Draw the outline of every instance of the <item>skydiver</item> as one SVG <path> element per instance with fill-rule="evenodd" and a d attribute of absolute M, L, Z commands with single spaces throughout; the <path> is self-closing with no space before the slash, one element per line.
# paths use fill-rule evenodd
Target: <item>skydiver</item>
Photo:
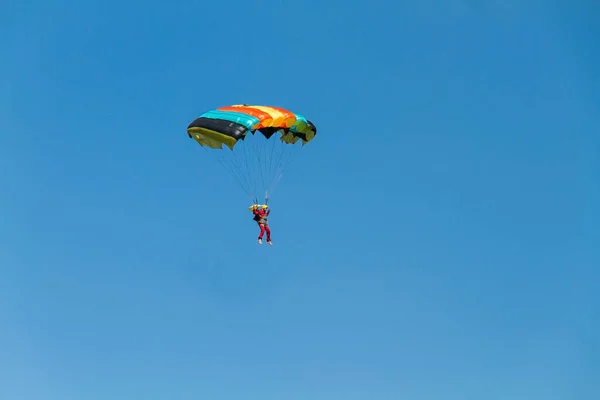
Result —
<path fill-rule="evenodd" d="M 258 244 L 262 244 L 262 239 L 265 232 L 266 233 L 267 244 L 272 245 L 271 238 L 271 232 L 267 221 L 270 210 L 267 205 L 262 205 L 254 204 L 248 208 L 253 212 L 254 216 L 253 220 L 256 221 L 260 228 L 260 232 L 258 238 Z"/>

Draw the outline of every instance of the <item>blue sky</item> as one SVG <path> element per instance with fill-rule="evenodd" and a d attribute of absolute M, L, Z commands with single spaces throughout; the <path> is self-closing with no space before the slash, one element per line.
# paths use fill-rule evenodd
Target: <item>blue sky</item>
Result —
<path fill-rule="evenodd" d="M 0 398 L 8 400 L 204 399 L 227 400 L 372 400 L 591 399 L 600 397 L 600 290 L 599 211 L 600 56 L 597 48 L 599 7 L 588 0 L 573 6 L 557 1 L 422 2 L 340 1 L 169 2 L 24 0 L 0 5 L 0 239 Z M 271 200 L 274 247 L 258 246 L 247 198 L 222 167 L 185 134 L 187 124 L 204 111 L 234 103 L 272 104 L 298 111 L 316 122 L 320 135 L 299 153 Z"/>

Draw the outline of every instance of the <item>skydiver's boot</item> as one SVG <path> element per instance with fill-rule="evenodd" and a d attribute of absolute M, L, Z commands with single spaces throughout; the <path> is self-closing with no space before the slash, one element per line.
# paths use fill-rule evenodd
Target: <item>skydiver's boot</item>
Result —
<path fill-rule="evenodd" d="M 262 244 L 262 240 L 260 237 L 258 240 L 258 244 Z"/>
<path fill-rule="evenodd" d="M 272 245 L 272 243 L 269 239 L 269 241 L 267 241 L 267 244 Z"/>

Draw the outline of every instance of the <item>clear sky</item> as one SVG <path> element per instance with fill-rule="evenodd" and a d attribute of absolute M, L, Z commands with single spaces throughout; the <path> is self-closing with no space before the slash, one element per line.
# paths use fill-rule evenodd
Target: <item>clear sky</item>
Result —
<path fill-rule="evenodd" d="M 600 6 L 592 1 L 320 1 L 70 1 L 21 0 L 0 5 L 0 397 L 4 400 L 334 400 L 588 400 L 600 398 L 600 291 L 599 210 L 600 57 L 598 47 Z M 268 104 L 294 109 L 312 119 L 320 131 L 315 141 L 301 150 L 271 199 L 274 247 L 256 245 L 257 225 L 250 219 L 247 197 L 223 168 L 186 134 L 186 126 L 203 111 L 235 103 Z"/>

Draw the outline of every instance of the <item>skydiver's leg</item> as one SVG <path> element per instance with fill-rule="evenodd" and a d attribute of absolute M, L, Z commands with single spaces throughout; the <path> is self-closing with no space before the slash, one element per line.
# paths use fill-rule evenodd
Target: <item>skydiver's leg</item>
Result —
<path fill-rule="evenodd" d="M 265 225 L 264 228 L 266 232 L 266 236 L 267 242 L 271 242 L 271 233 L 270 229 L 268 225 Z"/>
<path fill-rule="evenodd" d="M 259 241 L 261 241 L 265 232 L 265 225 L 261 224 L 259 224 L 260 230 L 260 232 L 258 237 Z"/>

